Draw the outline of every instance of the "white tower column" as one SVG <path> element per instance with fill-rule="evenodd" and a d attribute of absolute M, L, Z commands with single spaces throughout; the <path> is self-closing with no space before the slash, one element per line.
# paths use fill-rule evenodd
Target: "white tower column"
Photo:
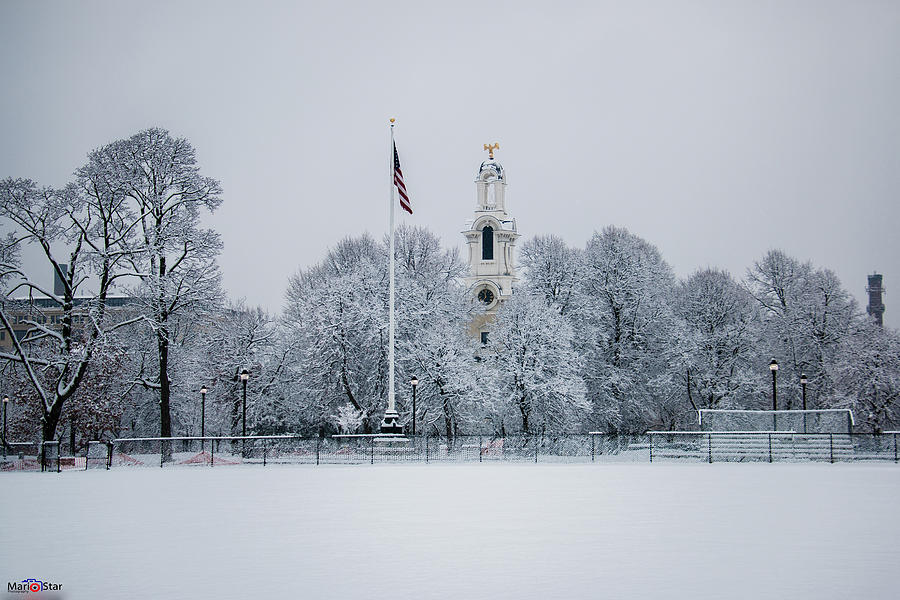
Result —
<path fill-rule="evenodd" d="M 512 293 L 514 283 L 518 280 L 514 263 L 514 246 L 519 237 L 515 221 L 506 210 L 505 195 L 507 179 L 503 166 L 494 158 L 494 151 L 500 148 L 498 143 L 484 144 L 484 150 L 489 152 L 489 158 L 481 164 L 475 181 L 476 193 L 476 206 L 473 218 L 467 224 L 467 229 L 462 232 L 467 241 L 469 272 L 465 280 L 473 299 L 486 307 L 486 314 L 472 322 L 469 330 L 473 335 L 481 336 L 483 340 L 492 327 L 497 309 Z"/>

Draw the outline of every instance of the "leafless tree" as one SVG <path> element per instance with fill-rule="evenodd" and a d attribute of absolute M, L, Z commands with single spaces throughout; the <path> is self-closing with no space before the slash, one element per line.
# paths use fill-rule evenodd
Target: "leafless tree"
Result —
<path fill-rule="evenodd" d="M 124 276 L 122 267 L 128 253 L 124 243 L 135 223 L 111 205 L 87 193 L 81 185 L 71 185 L 62 190 L 39 186 L 31 180 L 8 178 L 0 183 L 0 214 L 13 224 L 14 231 L 5 238 L 0 277 L 10 287 L 0 308 L 0 320 L 13 345 L 13 352 L 0 354 L 0 358 L 17 364 L 33 388 L 39 402 L 42 440 L 53 439 L 65 402 L 75 394 L 85 377 L 97 346 L 109 332 L 129 324 L 133 320 L 111 318 L 107 306 L 110 293 L 117 279 Z M 39 247 L 46 263 L 62 284 L 62 294 L 38 285 L 33 274 L 24 272 L 18 263 L 17 250 L 23 244 L 33 244 Z M 20 338 L 13 326 L 13 319 L 29 327 Z M 45 302 L 35 302 L 35 295 Z"/>

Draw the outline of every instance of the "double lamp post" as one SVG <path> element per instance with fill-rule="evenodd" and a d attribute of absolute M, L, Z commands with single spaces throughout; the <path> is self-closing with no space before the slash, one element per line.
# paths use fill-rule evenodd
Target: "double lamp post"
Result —
<path fill-rule="evenodd" d="M 773 412 L 777 413 L 777 373 L 780 367 L 774 358 L 769 364 L 769 368 L 772 374 L 772 386 Z M 807 409 L 807 393 L 806 393 L 808 381 L 806 374 L 800 374 L 800 380 L 802 391 L 802 408 L 804 412 L 804 433 L 806 433 L 807 427 L 807 416 L 805 412 Z M 773 413 L 773 430 L 777 430 L 777 415 Z"/>
<path fill-rule="evenodd" d="M 249 371 L 245 368 L 240 372 L 239 377 L 242 384 L 242 437 L 246 437 L 247 389 L 247 383 L 249 379 Z M 200 388 L 201 400 L 201 438 L 205 437 L 205 401 L 208 390 L 205 385 Z M 201 451 L 204 447 L 205 440 L 201 440 Z M 244 444 L 247 442 L 244 439 Z M 5 441 L 5 433 L 4 438 Z"/>

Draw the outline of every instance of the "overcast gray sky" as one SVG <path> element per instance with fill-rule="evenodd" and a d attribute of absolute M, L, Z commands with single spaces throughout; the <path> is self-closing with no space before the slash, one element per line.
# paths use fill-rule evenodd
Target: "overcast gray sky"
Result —
<path fill-rule="evenodd" d="M 680 277 L 706 265 L 724 268 L 741 279 L 750 264 L 774 246 L 834 270 L 865 307 L 866 274 L 878 269 L 888 290 L 900 288 L 900 208 L 900 2 L 848 1 L 473 2 L 5 2 L 0 3 L 0 176 L 24 176 L 52 186 L 66 183 L 91 149 L 151 126 L 162 126 L 194 143 L 203 173 L 223 181 L 225 204 L 209 221 L 225 239 L 221 264 L 229 293 L 278 312 L 290 273 L 316 262 L 339 238 L 368 231 L 380 238 L 387 229 L 389 117 L 396 117 L 398 145 L 415 214 L 406 221 L 433 229 L 447 245 L 463 246 L 461 231 L 474 206 L 474 179 L 485 142 L 497 141 L 509 181 L 508 206 L 524 238 L 553 232 L 580 246 L 607 223 L 622 226 L 656 244 Z M 900 300 L 887 295 L 886 323 L 900 326 Z"/>

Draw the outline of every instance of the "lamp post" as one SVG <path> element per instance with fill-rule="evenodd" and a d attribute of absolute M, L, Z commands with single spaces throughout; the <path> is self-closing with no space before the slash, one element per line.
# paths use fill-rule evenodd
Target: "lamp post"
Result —
<path fill-rule="evenodd" d="M 415 436 L 416 434 L 416 392 L 417 386 L 419 382 L 417 377 L 413 376 L 410 381 L 412 388 L 412 435 Z"/>
<path fill-rule="evenodd" d="M 249 378 L 249 373 L 247 369 L 243 369 L 240 374 L 240 379 L 242 382 L 243 392 L 242 415 L 242 437 L 246 437 L 246 412 L 247 408 L 246 401 L 246 396 L 247 382 Z M 243 440 L 244 455 L 246 455 L 246 440 Z"/>
<path fill-rule="evenodd" d="M 2 441 L 3 449 L 3 454 L 4 460 L 7 456 L 7 407 L 9 400 L 8 395 L 4 395 L 3 400 L 3 443 Z"/>
<path fill-rule="evenodd" d="M 202 386 L 200 390 L 201 396 L 201 438 L 205 437 L 205 398 L 208 390 L 207 390 L 206 386 Z M 201 452 L 205 451 L 205 440 L 201 439 Z"/>
<path fill-rule="evenodd" d="M 807 401 L 806 390 L 808 379 L 805 374 L 801 374 L 800 379 L 801 386 L 802 390 L 802 406 L 804 413 L 803 417 L 804 425 L 804 433 L 807 433 L 807 415 L 805 411 L 807 410 Z"/>
<path fill-rule="evenodd" d="M 773 430 L 777 431 L 777 372 L 779 368 L 777 361 L 774 359 L 769 363 L 769 368 L 772 373 L 772 385 L 773 407 Z"/>
<path fill-rule="evenodd" d="M 800 379 L 801 386 L 802 390 L 802 407 L 804 411 L 807 410 L 807 397 L 806 390 L 808 379 L 805 374 L 801 374 Z"/>

